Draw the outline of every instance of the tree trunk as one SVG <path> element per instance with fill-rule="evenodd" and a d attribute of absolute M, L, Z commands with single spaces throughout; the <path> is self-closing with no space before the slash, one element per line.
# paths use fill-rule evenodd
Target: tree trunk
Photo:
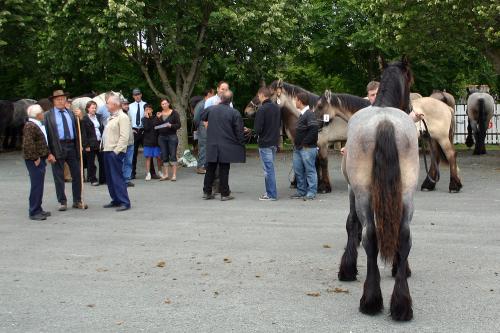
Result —
<path fill-rule="evenodd" d="M 187 123 L 187 112 L 185 107 L 180 103 L 173 103 L 173 108 L 179 113 L 181 121 L 181 128 L 178 132 L 179 144 L 177 153 L 179 157 L 180 155 L 181 157 L 184 152 L 184 150 L 188 149 L 189 145 L 188 144 L 188 137 L 189 133 Z"/>

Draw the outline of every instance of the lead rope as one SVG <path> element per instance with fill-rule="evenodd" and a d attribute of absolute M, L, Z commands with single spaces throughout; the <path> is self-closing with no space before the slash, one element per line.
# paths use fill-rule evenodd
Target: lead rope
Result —
<path fill-rule="evenodd" d="M 423 150 L 424 164 L 428 180 L 432 182 L 432 183 L 436 183 L 440 180 L 440 175 L 436 160 L 433 153 L 432 146 L 431 148 L 432 143 L 432 139 L 429 132 L 427 125 L 424 119 L 420 120 L 424 125 L 424 130 L 420 129 L 421 135 L 423 139 L 424 144 L 426 137 L 428 140 L 430 158 L 431 156 L 431 162 L 434 162 L 434 166 L 436 170 L 436 179 L 432 178 L 429 173 L 429 169 L 426 156 L 425 146 L 423 143 L 422 147 L 424 148 Z"/>

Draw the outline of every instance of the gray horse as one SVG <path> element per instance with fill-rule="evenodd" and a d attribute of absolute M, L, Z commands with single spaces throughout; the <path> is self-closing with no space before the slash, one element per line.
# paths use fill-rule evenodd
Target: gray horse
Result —
<path fill-rule="evenodd" d="M 487 93 L 479 92 L 475 92 L 468 97 L 467 103 L 468 127 L 468 134 L 466 140 L 466 146 L 471 147 L 475 141 L 475 145 L 473 154 L 476 155 L 486 154 L 485 142 L 488 125 L 493 116 L 495 107 L 495 102 L 492 96 Z M 473 135 L 475 139 L 471 139 Z"/>

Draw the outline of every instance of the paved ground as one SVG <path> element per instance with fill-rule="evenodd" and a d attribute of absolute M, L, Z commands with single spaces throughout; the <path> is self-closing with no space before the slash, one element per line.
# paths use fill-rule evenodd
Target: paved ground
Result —
<path fill-rule="evenodd" d="M 28 182 L 25 167 L 19 153 L 0 154 L 0 332 L 13 332 L 291 332 L 499 332 L 500 294 L 500 152 L 477 158 L 464 151 L 459 158 L 464 188 L 460 194 L 448 194 L 447 187 L 448 172 L 443 170 L 438 190 L 432 193 L 417 193 L 416 210 L 412 227 L 413 247 L 410 257 L 413 274 L 409 282 L 414 303 L 415 320 L 404 324 L 392 322 L 388 316 L 388 303 L 393 284 L 389 267 L 381 267 L 383 294 L 386 308 L 382 315 L 371 317 L 360 314 L 357 309 L 362 290 L 362 282 L 345 283 L 337 280 L 336 273 L 346 238 L 344 225 L 348 210 L 346 183 L 340 176 L 338 155 L 331 154 L 331 171 L 335 191 L 312 202 L 293 201 L 287 198 L 292 193 L 287 184 L 291 156 L 279 155 L 278 170 L 279 191 L 282 199 L 276 202 L 259 202 L 257 198 L 264 186 L 258 159 L 252 155 L 246 165 L 233 165 L 230 181 L 236 200 L 230 202 L 200 201 L 202 177 L 187 169 L 180 170 L 177 183 L 137 181 L 130 193 L 133 209 L 122 214 L 100 208 L 108 199 L 106 187 L 86 188 L 85 198 L 91 208 L 86 211 L 55 212 L 56 203 L 51 171 L 48 172 L 44 207 L 54 214 L 48 221 L 35 223 L 27 219 Z M 366 273 L 365 255 L 362 249 L 359 264 L 361 282 Z M 349 293 L 331 292 L 338 287 Z M 156 267 L 160 261 L 165 261 L 165 267 Z M 306 293 L 320 293 L 317 298 Z"/>

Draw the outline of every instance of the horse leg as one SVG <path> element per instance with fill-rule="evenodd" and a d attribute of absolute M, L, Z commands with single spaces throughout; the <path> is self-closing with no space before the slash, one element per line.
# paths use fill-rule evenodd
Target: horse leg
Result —
<path fill-rule="evenodd" d="M 353 192 L 349 185 L 350 212 L 347 219 L 346 227 L 348 238 L 344 253 L 342 257 L 338 275 L 339 281 L 355 281 L 358 273 L 357 264 L 358 253 L 357 248 L 361 240 L 360 237 L 362 231 L 362 227 L 356 213 L 355 204 L 355 197 Z"/>
<path fill-rule="evenodd" d="M 472 129 L 470 121 L 470 119 L 468 117 L 467 134 L 466 140 L 465 142 L 466 146 L 470 148 L 471 147 L 474 145 L 474 141 L 472 133 Z"/>
<path fill-rule="evenodd" d="M 441 148 L 447 159 L 450 167 L 450 175 L 449 192 L 459 192 L 462 187 L 461 179 L 458 176 L 458 168 L 456 158 L 457 154 L 453 146 L 449 140 L 443 140 L 440 144 Z"/>
<path fill-rule="evenodd" d="M 391 299 L 390 309 L 391 317 L 397 321 L 408 321 L 413 318 L 412 301 L 407 281 L 407 273 L 408 257 L 411 247 L 411 239 L 409 223 L 410 223 L 413 213 L 413 207 L 412 198 L 407 196 L 403 201 L 404 208 L 403 211 L 403 217 L 400 225 L 398 259 L 398 268 L 396 274 L 394 287 Z"/>
<path fill-rule="evenodd" d="M 432 139 L 429 148 L 431 152 L 431 159 L 430 163 L 429 172 L 421 186 L 421 190 L 434 191 L 436 184 L 439 179 L 439 169 L 440 157 L 439 146 L 436 140 Z"/>
<path fill-rule="evenodd" d="M 323 193 L 331 193 L 331 186 L 328 171 L 328 146 L 329 145 L 325 144 L 320 146 L 317 162 L 318 162 L 318 184 L 319 182 L 318 192 Z"/>
<path fill-rule="evenodd" d="M 397 272 L 398 270 L 400 258 L 401 257 L 398 250 L 395 255 L 393 259 L 392 273 L 392 277 L 396 277 Z M 406 275 L 407 277 L 411 277 L 411 270 L 409 266 L 408 259 L 406 262 Z"/>
<path fill-rule="evenodd" d="M 356 208 L 358 216 L 366 227 L 366 231 L 363 240 L 363 246 L 365 249 L 367 256 L 367 275 L 364 285 L 363 294 L 360 300 L 360 304 L 359 309 L 362 313 L 372 315 L 379 313 L 383 308 L 383 302 L 380 284 L 380 274 L 377 262 L 378 252 L 379 252 L 378 248 L 374 217 L 370 202 L 368 198 L 362 198 L 365 200 L 360 200 L 357 197 Z"/>

